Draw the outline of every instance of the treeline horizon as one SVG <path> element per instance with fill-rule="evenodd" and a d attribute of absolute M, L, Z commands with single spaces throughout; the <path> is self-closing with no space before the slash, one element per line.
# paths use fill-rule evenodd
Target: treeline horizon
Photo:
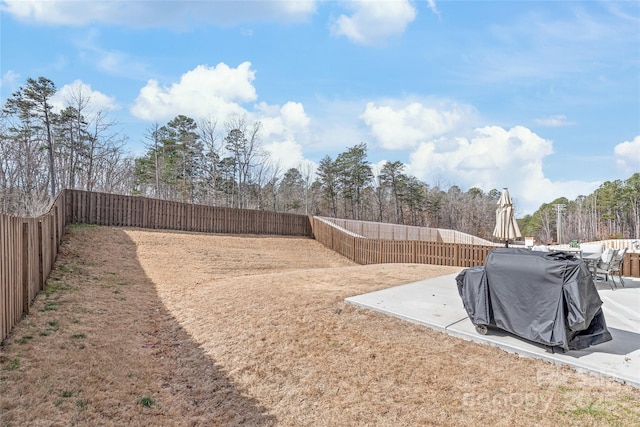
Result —
<path fill-rule="evenodd" d="M 197 120 L 181 114 L 164 124 L 153 123 L 144 134 L 145 154 L 135 157 L 126 153 L 127 138 L 105 110 L 92 110 L 89 96 L 79 87 L 67 98 L 65 108 L 58 112 L 53 110 L 50 99 L 56 92 L 55 83 L 43 77 L 31 79 L 5 102 L 0 118 L 0 212 L 20 216 L 34 216 L 42 213 L 52 198 L 62 188 L 145 196 L 206 205 L 265 210 L 457 230 L 491 240 L 495 221 L 495 212 L 501 192 L 497 188 L 486 191 L 475 187 L 465 191 L 456 185 L 428 184 L 406 173 L 406 165 L 399 161 L 390 161 L 375 172 L 367 158 L 367 144 L 362 142 L 346 149 L 335 157 L 324 156 L 316 168 L 309 160 L 286 170 L 271 159 L 261 143 L 262 123 L 235 114 L 222 124 L 212 120 Z M 537 211 L 518 220 L 523 236 L 531 236 L 542 242 L 557 241 L 558 213 L 560 208 L 563 242 L 624 238 L 640 239 L 640 172 L 624 180 L 607 181 L 592 193 L 569 200 L 563 197 L 541 205 Z"/>

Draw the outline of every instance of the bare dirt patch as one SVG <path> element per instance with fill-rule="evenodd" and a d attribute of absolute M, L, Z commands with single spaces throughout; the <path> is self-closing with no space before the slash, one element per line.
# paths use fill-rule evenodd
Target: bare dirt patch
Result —
<path fill-rule="evenodd" d="M 0 425 L 379 425 L 640 425 L 640 391 L 623 384 L 454 338 L 427 328 L 344 304 L 346 297 L 461 270 L 456 268 L 412 264 L 356 265 L 307 238 L 206 235 L 101 227 L 71 226 L 46 292 L 39 294 L 30 312 L 0 347 Z"/>

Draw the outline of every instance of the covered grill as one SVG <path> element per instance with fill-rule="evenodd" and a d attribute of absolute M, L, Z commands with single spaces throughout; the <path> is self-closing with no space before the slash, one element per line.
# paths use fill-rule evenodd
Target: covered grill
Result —
<path fill-rule="evenodd" d="M 563 252 L 541 252 L 510 248 L 499 248 L 490 252 L 484 265 L 463 270 L 456 278 L 458 290 L 468 315 L 479 333 L 487 333 L 487 326 L 494 326 L 528 340 L 565 351 L 582 349 L 611 340 L 601 307 L 602 303 L 590 273 L 582 260 Z"/>

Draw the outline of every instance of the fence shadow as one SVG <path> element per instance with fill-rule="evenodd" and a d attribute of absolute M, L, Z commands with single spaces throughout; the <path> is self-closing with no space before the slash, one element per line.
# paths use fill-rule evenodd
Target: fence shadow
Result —
<path fill-rule="evenodd" d="M 76 390 L 73 400 L 89 402 L 82 409 L 80 421 L 97 425 L 105 423 L 105 414 L 109 413 L 108 424 L 173 425 L 253 425 L 264 426 L 276 424 L 275 417 L 231 379 L 225 370 L 205 352 L 164 306 L 151 279 L 147 276 L 136 258 L 136 245 L 122 229 L 81 225 L 69 227 L 54 270 L 49 280 L 49 286 L 64 282 L 65 287 L 51 295 L 40 294 L 30 315 L 17 325 L 0 350 L 0 361 L 10 361 L 22 354 L 21 363 L 28 366 L 29 376 L 35 378 L 47 378 L 51 382 L 61 375 L 59 387 L 44 382 L 25 384 L 21 375 L 7 371 L 0 403 L 3 410 L 2 420 L 9 423 L 29 424 L 47 421 L 71 424 L 78 421 L 77 409 L 70 404 L 67 412 L 58 410 L 65 407 L 63 403 L 53 416 L 47 415 L 57 402 L 34 402 L 31 396 L 47 393 L 39 388 Z M 131 399 L 133 388 L 138 399 L 145 393 L 155 400 L 154 406 L 146 407 Z M 40 336 L 31 330 L 44 330 L 54 322 L 59 329 L 47 336 Z M 57 298 L 55 313 L 42 310 L 53 298 Z M 16 344 L 16 337 L 28 335 L 34 338 L 24 345 Z M 74 366 L 73 377 L 63 378 L 67 366 Z M 83 344 L 78 344 L 81 331 Z M 29 407 L 29 416 L 23 411 Z"/>

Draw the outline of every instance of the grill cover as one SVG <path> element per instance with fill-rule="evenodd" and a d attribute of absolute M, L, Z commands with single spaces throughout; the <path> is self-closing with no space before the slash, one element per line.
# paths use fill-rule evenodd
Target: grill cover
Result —
<path fill-rule="evenodd" d="M 499 248 L 490 252 L 484 266 L 474 267 L 463 270 L 456 278 L 459 293 L 469 317 L 474 324 L 494 326 L 536 343 L 568 350 L 583 349 L 612 339 L 607 327 L 601 307 L 602 303 L 591 275 L 584 263 L 573 255 L 562 252 L 541 252 L 512 248 Z"/>

